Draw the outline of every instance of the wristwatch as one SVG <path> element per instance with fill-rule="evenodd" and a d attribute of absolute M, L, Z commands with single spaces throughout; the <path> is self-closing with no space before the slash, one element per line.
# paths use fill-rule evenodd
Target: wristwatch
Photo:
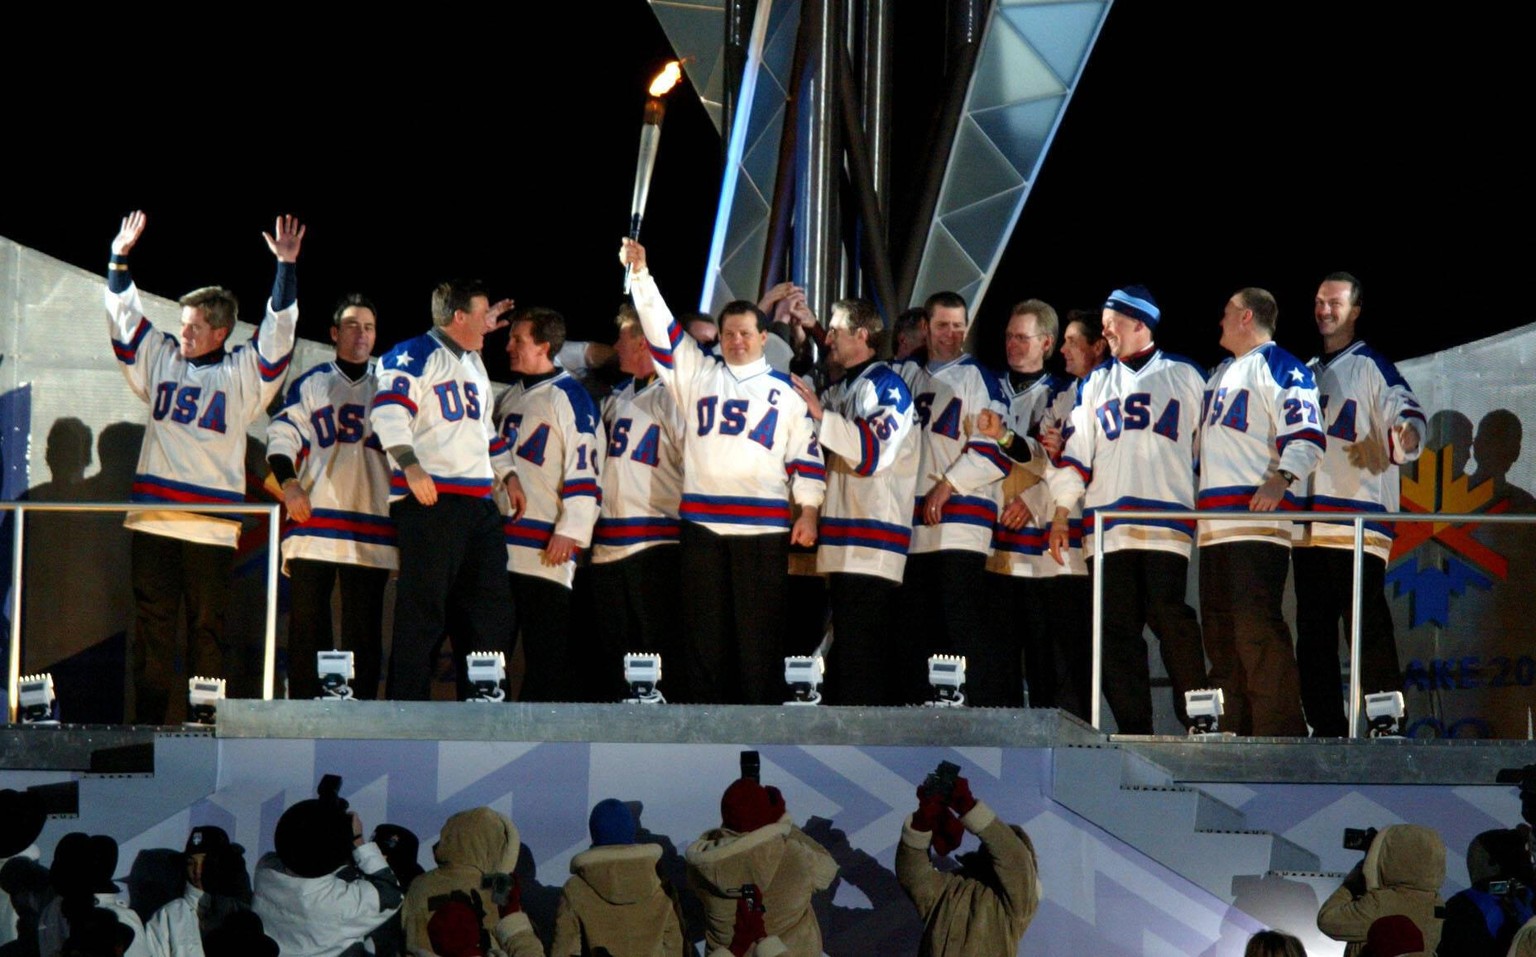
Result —
<path fill-rule="evenodd" d="M 1284 469 L 1277 469 L 1276 474 L 1285 479 L 1287 486 L 1294 484 L 1297 480 L 1297 476 L 1288 470 Z"/>

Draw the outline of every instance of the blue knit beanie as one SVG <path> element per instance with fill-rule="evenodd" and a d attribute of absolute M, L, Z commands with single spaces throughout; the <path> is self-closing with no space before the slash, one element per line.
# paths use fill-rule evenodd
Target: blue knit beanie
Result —
<path fill-rule="evenodd" d="M 617 799 L 609 798 L 601 801 L 593 808 L 589 820 L 589 830 L 593 846 L 620 845 L 629 845 L 635 843 L 637 829 L 634 817 L 627 805 Z"/>
<path fill-rule="evenodd" d="M 1103 307 L 1141 321 L 1151 329 L 1155 329 L 1160 319 L 1160 310 L 1149 290 L 1140 285 L 1132 285 L 1114 290 L 1106 301 Z"/>

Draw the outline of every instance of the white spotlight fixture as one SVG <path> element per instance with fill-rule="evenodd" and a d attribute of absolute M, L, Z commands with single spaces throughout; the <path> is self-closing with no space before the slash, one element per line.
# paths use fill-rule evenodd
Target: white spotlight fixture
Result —
<path fill-rule="evenodd" d="M 19 677 L 17 716 L 21 724 L 42 725 L 59 725 L 59 713 L 53 680 L 50 672 L 35 675 L 23 676 Z"/>
<path fill-rule="evenodd" d="M 317 671 L 321 686 L 320 700 L 354 700 L 354 694 L 349 683 L 355 676 L 354 655 L 352 651 L 331 650 L 317 652 Z"/>
<path fill-rule="evenodd" d="M 657 687 L 662 677 L 662 662 L 659 653 L 626 653 L 623 657 L 623 667 L 624 679 L 630 690 L 631 697 L 627 698 L 624 703 L 633 703 L 656 704 L 665 703 L 665 698 Z"/>
<path fill-rule="evenodd" d="M 966 658 L 962 655 L 951 655 L 937 654 L 928 658 L 928 680 L 933 692 L 933 699 L 927 704 L 937 707 L 959 707 L 965 705 L 966 698 L 964 692 L 966 673 Z"/>
<path fill-rule="evenodd" d="M 1186 712 L 1191 722 L 1188 733 L 1192 736 L 1219 735 L 1219 719 L 1224 713 L 1224 694 L 1221 688 L 1192 690 L 1185 692 Z"/>
<path fill-rule="evenodd" d="M 472 688 L 472 696 L 465 700 L 473 702 L 500 702 L 505 700 L 505 692 L 504 685 L 506 676 L 504 655 L 500 652 L 472 652 L 466 655 L 467 675 Z"/>
<path fill-rule="evenodd" d="M 219 702 L 226 698 L 226 680 L 222 678 L 195 676 L 189 680 L 188 717 L 185 723 L 190 726 L 215 726 Z"/>
<path fill-rule="evenodd" d="M 809 656 L 790 656 L 785 658 L 785 679 L 793 699 L 784 703 L 788 705 L 818 705 L 822 699 L 819 690 L 824 678 L 824 658 L 818 654 Z"/>
<path fill-rule="evenodd" d="M 1405 714 L 1404 697 L 1400 691 L 1370 693 L 1364 696 L 1365 711 L 1368 725 L 1369 736 L 1373 738 L 1402 736 L 1401 722 Z"/>

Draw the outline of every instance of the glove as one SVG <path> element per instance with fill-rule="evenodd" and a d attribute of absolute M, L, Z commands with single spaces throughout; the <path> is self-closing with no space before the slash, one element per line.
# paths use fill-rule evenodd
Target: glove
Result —
<path fill-rule="evenodd" d="M 963 839 L 965 832 L 964 826 L 951 810 L 946 808 L 941 810 L 941 815 L 935 828 L 932 843 L 933 849 L 942 856 L 949 854 L 959 847 Z"/>
<path fill-rule="evenodd" d="M 920 787 L 918 791 L 919 805 L 918 810 L 912 815 L 912 828 L 917 831 L 928 832 L 932 831 L 942 816 L 947 816 L 943 800 L 940 796 L 931 792 L 926 792 Z"/>
<path fill-rule="evenodd" d="M 764 921 L 763 912 L 753 908 L 749 900 L 743 897 L 737 900 L 735 920 L 732 939 L 727 948 L 736 957 L 744 957 L 756 942 L 767 936 Z"/>
<path fill-rule="evenodd" d="M 1378 439 L 1372 437 L 1346 447 L 1348 460 L 1352 466 L 1375 475 L 1383 473 L 1391 463 L 1390 455 L 1384 444 Z"/>
<path fill-rule="evenodd" d="M 948 805 L 958 816 L 963 817 L 973 809 L 977 802 L 976 798 L 972 795 L 966 777 L 957 777 L 953 788 L 949 796 Z"/>

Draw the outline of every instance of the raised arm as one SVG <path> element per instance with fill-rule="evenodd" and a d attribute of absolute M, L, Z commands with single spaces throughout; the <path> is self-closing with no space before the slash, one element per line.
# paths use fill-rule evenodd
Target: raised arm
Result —
<path fill-rule="evenodd" d="M 129 272 L 128 255 L 142 236 L 148 217 L 141 211 L 134 211 L 123 218 L 118 232 L 112 241 L 105 296 L 111 342 L 115 356 L 131 390 L 142 399 L 148 401 L 149 368 L 157 351 L 167 347 L 168 337 L 156 332 L 145 316 L 138 294 Z"/>

